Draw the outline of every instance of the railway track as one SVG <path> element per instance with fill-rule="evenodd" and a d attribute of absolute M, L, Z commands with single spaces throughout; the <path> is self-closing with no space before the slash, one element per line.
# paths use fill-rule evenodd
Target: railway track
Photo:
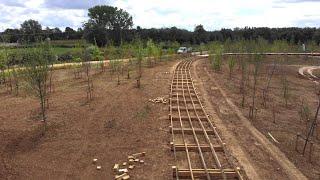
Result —
<path fill-rule="evenodd" d="M 242 178 L 239 172 L 239 168 L 235 168 L 229 161 L 225 150 L 225 146 L 220 137 L 215 126 L 210 120 L 200 100 L 190 73 L 190 68 L 193 60 L 183 60 L 179 63 L 174 71 L 171 86 L 169 108 L 170 131 L 172 135 L 172 137 L 170 145 L 175 157 L 176 165 L 172 167 L 173 179 L 206 179 L 210 180 L 215 179 L 242 179 Z"/>

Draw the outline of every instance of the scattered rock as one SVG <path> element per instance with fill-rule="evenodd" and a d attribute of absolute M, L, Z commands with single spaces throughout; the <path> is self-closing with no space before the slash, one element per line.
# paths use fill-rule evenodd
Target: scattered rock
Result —
<path fill-rule="evenodd" d="M 134 159 L 129 159 L 129 165 L 132 165 L 134 163 Z"/>
<path fill-rule="evenodd" d="M 166 99 L 163 97 L 158 97 L 154 99 L 149 99 L 150 102 L 155 103 L 161 103 L 166 104 L 167 103 L 167 99 Z"/>
<path fill-rule="evenodd" d="M 128 173 L 128 169 L 126 168 L 122 169 L 117 170 L 121 173 Z"/>
<path fill-rule="evenodd" d="M 98 160 L 99 159 L 93 159 L 93 164 L 96 164 Z"/>
<path fill-rule="evenodd" d="M 115 176 L 115 180 L 120 180 L 124 177 L 128 175 L 127 173 L 122 173 L 124 174 L 118 175 Z"/>
<path fill-rule="evenodd" d="M 114 172 L 117 172 L 119 168 L 119 164 L 115 164 L 113 168 Z"/>
<path fill-rule="evenodd" d="M 132 156 L 128 156 L 128 160 L 133 159 L 135 158 Z"/>
<path fill-rule="evenodd" d="M 139 157 L 144 157 L 146 154 L 146 152 L 139 152 L 141 153 L 136 153 L 131 155 L 136 158 Z"/>
<path fill-rule="evenodd" d="M 122 180 L 127 180 L 131 178 L 129 177 L 131 176 L 127 175 L 123 177 Z"/>
<path fill-rule="evenodd" d="M 96 168 L 97 170 L 101 170 L 102 167 L 101 166 L 97 166 Z"/>
<path fill-rule="evenodd" d="M 119 164 L 115 164 L 113 168 L 113 171 L 116 173 L 115 180 L 121 180 L 130 179 L 129 172 L 129 170 L 132 170 L 137 166 L 133 164 L 136 163 L 143 164 L 146 162 L 140 158 L 143 157 L 146 155 L 146 152 L 138 152 L 140 153 L 136 153 L 129 155 L 128 156 L 128 162 L 123 162 L 122 165 L 123 168 L 120 169 L 120 165 Z M 124 168 L 127 166 L 128 164 L 128 168 Z"/>

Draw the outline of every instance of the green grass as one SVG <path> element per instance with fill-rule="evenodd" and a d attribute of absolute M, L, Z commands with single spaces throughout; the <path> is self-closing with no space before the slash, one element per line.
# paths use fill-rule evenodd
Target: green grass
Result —
<path fill-rule="evenodd" d="M 60 47 L 52 47 L 53 53 L 57 55 L 60 55 L 69 53 L 73 54 L 74 53 L 79 53 L 81 52 L 83 48 L 78 47 L 74 48 Z M 20 50 L 22 49 L 20 48 L 11 48 L 7 49 L 7 52 L 10 53 L 16 53 Z M 0 49 L 0 53 L 4 52 L 4 49 Z"/>
<path fill-rule="evenodd" d="M 76 53 L 80 53 L 82 50 L 83 49 L 78 47 L 76 48 L 69 48 L 57 47 L 53 47 L 52 49 L 54 54 L 59 55 L 71 53 L 72 54 Z"/>

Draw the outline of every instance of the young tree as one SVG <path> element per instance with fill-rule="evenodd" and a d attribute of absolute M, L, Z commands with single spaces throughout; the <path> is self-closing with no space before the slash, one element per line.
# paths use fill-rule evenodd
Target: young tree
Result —
<path fill-rule="evenodd" d="M 104 72 L 105 71 L 104 62 L 104 58 L 103 54 L 100 50 L 98 46 L 90 46 L 88 50 L 92 57 L 92 60 L 95 61 L 99 61 L 100 66 L 101 70 L 101 72 Z"/>
<path fill-rule="evenodd" d="M 244 107 L 246 94 L 246 86 L 247 82 L 246 84 L 247 74 L 247 63 L 245 59 L 241 59 L 241 79 L 240 88 L 240 92 L 242 95 L 242 97 L 241 106 Z"/>
<path fill-rule="evenodd" d="M 235 64 L 235 60 L 233 56 L 231 55 L 228 60 L 229 74 L 229 75 L 230 80 L 232 78 L 232 74 Z"/>
<path fill-rule="evenodd" d="M 6 55 L 4 51 L 0 51 L 0 85 L 5 83 L 6 79 L 5 68 L 6 70 Z"/>
<path fill-rule="evenodd" d="M 144 48 L 143 50 L 142 42 L 139 40 L 137 40 L 135 50 L 136 63 L 138 67 L 136 68 L 138 68 L 137 83 L 137 87 L 140 88 L 141 84 L 142 71 L 142 67 L 143 57 L 144 55 L 143 54 Z"/>
<path fill-rule="evenodd" d="M 252 99 L 252 103 L 250 107 L 249 113 L 249 117 L 252 118 L 254 117 L 254 114 L 257 110 L 256 105 L 256 101 L 255 103 L 256 99 L 255 100 L 256 96 L 256 92 L 257 88 L 258 78 L 261 62 L 261 55 L 259 54 L 255 54 L 253 58 L 254 58 L 253 61 L 253 68 L 254 66 L 253 75 L 253 90 Z"/>
<path fill-rule="evenodd" d="M 318 118 L 320 107 L 320 90 L 317 94 L 318 98 L 318 103 L 314 119 L 312 121 L 309 129 L 307 133 L 305 141 L 303 150 L 303 154 L 305 153 L 306 147 L 310 140 L 314 135 L 314 133 L 316 130 Z"/>
<path fill-rule="evenodd" d="M 84 50 L 83 59 L 83 64 L 86 76 L 87 90 L 87 102 L 90 102 L 92 100 L 93 96 L 93 82 L 91 78 L 91 72 L 90 74 L 91 68 L 91 61 L 93 57 L 92 56 L 92 47 L 89 47 Z"/>
<path fill-rule="evenodd" d="M 212 66 L 213 64 L 213 69 L 216 71 L 220 71 L 222 66 L 222 60 L 223 54 L 222 56 L 223 50 L 221 46 L 217 46 L 215 50 L 215 55 L 213 57 L 213 61 Z"/>
<path fill-rule="evenodd" d="M 82 62 L 81 58 L 77 57 L 75 58 L 73 58 L 73 62 L 75 63 L 74 72 L 74 78 L 77 79 L 82 78 L 82 74 L 81 67 L 83 65 L 78 65 Z"/>
<path fill-rule="evenodd" d="M 47 84 L 49 69 L 50 59 L 48 59 L 47 48 L 51 48 L 48 46 L 42 45 L 41 47 L 35 48 L 25 50 L 24 55 L 24 57 L 26 60 L 25 68 L 26 76 L 27 81 L 31 88 L 33 93 L 38 97 L 40 103 L 42 120 L 46 127 L 47 119 L 46 113 L 47 101 L 48 95 Z"/>
<path fill-rule="evenodd" d="M 262 89 L 263 103 L 263 105 L 266 109 L 267 104 L 268 94 L 272 78 L 276 69 L 276 61 L 274 61 L 272 67 L 271 71 L 270 73 L 267 68 L 267 72 L 267 79 L 265 87 Z"/>
<path fill-rule="evenodd" d="M 289 93 L 289 82 L 287 78 L 287 76 L 284 72 L 282 75 L 281 82 L 282 82 L 283 94 L 283 99 L 284 97 L 286 107 L 288 107 L 288 102 L 290 94 Z"/>
<path fill-rule="evenodd" d="M 155 59 L 155 45 L 151 39 L 150 38 L 147 42 L 147 56 L 148 56 L 147 58 L 149 66 L 150 67 L 152 67 L 153 66 L 152 59 Z"/>

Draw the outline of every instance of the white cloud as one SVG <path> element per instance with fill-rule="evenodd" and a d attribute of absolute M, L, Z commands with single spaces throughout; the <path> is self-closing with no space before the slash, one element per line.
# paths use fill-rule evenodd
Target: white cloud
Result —
<path fill-rule="evenodd" d="M 275 0 L 271 1 L 263 0 L 223 0 L 196 0 L 173 1 L 171 0 L 95 0 L 90 2 L 93 4 L 106 4 L 106 2 L 126 10 L 132 15 L 135 26 L 140 26 L 146 28 L 156 27 L 156 28 L 176 26 L 180 28 L 191 30 L 198 24 L 203 24 L 207 30 L 214 30 L 224 28 L 230 28 L 250 26 L 261 27 L 280 27 L 297 26 L 301 27 L 308 26 L 320 26 L 320 12 L 318 8 L 320 5 L 320 0 Z M 13 4 L 11 0 L 0 0 L 0 32 L 6 28 L 19 27 L 24 20 L 33 19 L 40 21 L 43 26 L 58 27 L 62 28 L 69 26 L 76 28 L 81 26 L 83 22 L 87 20 L 87 10 L 82 8 L 87 7 L 90 3 L 78 0 L 72 1 L 74 3 L 58 3 L 62 0 L 36 0 L 16 1 Z"/>

